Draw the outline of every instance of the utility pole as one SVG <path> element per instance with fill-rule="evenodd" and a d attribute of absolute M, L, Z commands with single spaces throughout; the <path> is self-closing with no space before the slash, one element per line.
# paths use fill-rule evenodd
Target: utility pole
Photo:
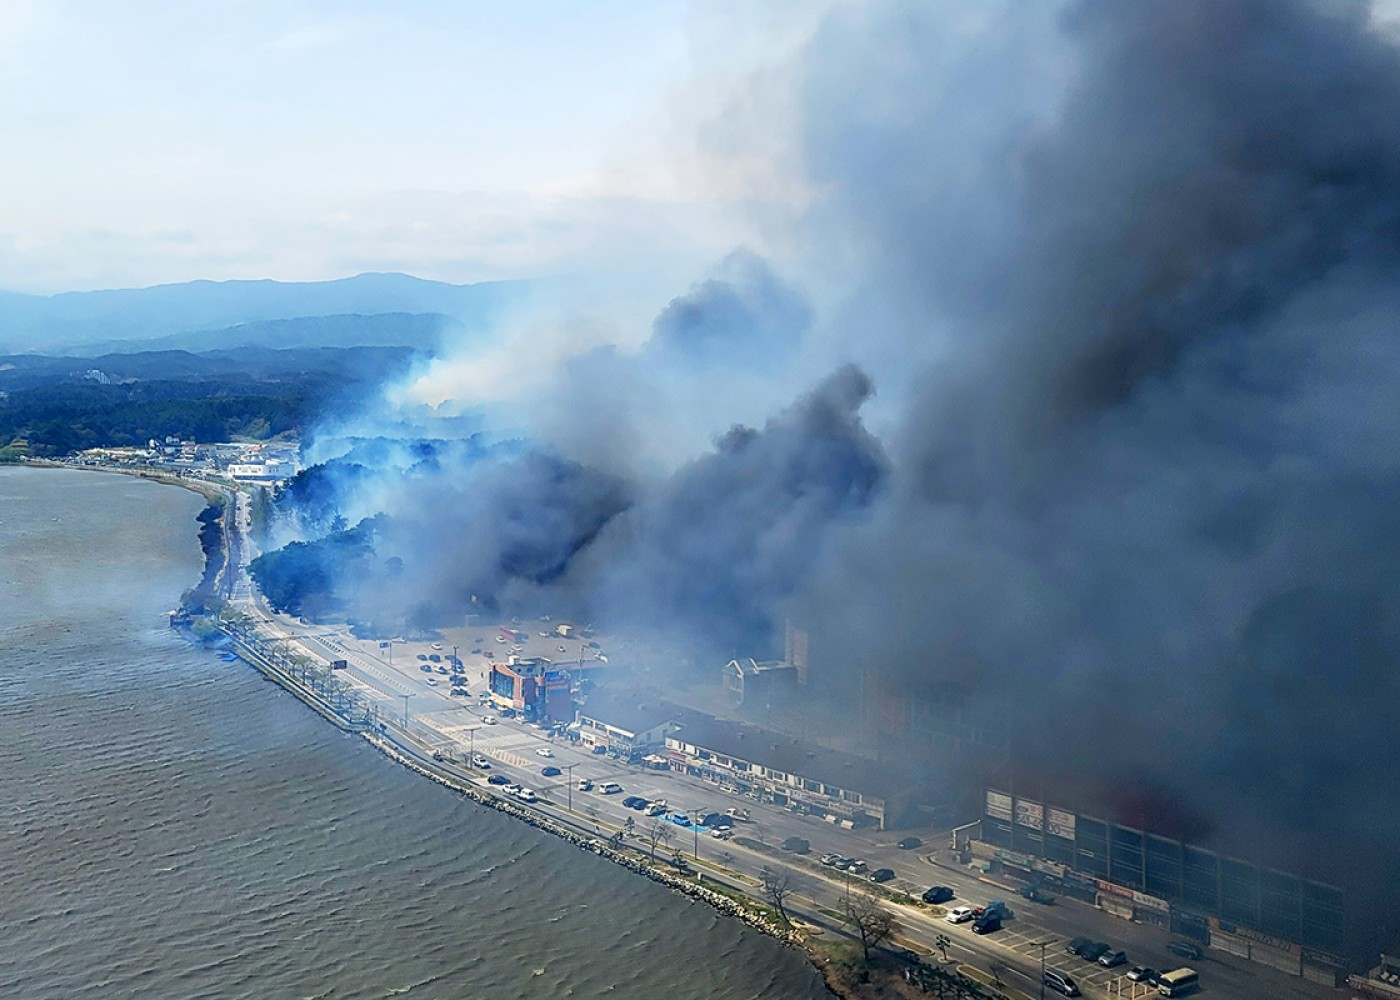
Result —
<path fill-rule="evenodd" d="M 404 701 L 404 721 L 403 725 L 405 733 L 407 735 L 409 724 L 409 700 L 411 696 L 405 693 L 402 697 Z"/>
<path fill-rule="evenodd" d="M 567 765 L 562 769 L 567 773 L 567 788 L 568 802 L 567 809 L 572 814 L 572 792 L 574 784 L 572 776 L 573 771 L 577 764 L 578 763 Z"/>

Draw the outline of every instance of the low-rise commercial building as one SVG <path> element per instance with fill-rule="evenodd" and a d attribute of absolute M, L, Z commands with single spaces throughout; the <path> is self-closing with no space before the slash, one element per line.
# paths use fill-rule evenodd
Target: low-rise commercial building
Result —
<path fill-rule="evenodd" d="M 551 719 L 561 723 L 572 718 L 572 695 L 573 681 L 569 671 L 558 666 L 547 658 L 510 656 L 505 663 L 493 663 L 488 678 L 488 691 L 493 702 L 502 707 L 510 707 L 522 712 L 528 718 L 534 720 Z"/>
<path fill-rule="evenodd" d="M 590 696 L 585 704 L 577 709 L 575 728 L 581 742 L 588 746 L 604 746 L 612 751 L 643 752 L 663 748 L 666 736 L 678 729 L 687 718 L 700 714 L 657 698 L 633 691 L 600 691 Z"/>
<path fill-rule="evenodd" d="M 787 806 L 849 826 L 875 826 L 882 829 L 900 823 L 918 797 L 912 783 L 905 783 L 875 762 L 741 723 L 695 714 L 665 738 L 672 769 L 713 782 L 720 786 L 779 805 Z"/>
<path fill-rule="evenodd" d="M 731 659 L 723 669 L 722 677 L 723 685 L 731 703 L 736 707 L 744 705 L 761 705 L 775 698 L 786 698 L 797 689 L 800 680 L 798 668 L 794 664 L 784 661 L 758 661 L 751 658 Z"/>

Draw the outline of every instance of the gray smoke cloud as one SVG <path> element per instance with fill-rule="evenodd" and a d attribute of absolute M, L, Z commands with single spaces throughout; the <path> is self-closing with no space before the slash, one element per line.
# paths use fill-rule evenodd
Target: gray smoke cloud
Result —
<path fill-rule="evenodd" d="M 1400 279 L 1400 52 L 1364 3 L 1296 0 L 1151 0 L 1040 5 L 886 2 L 834 6 L 794 65 L 765 77 L 796 93 L 797 160 L 817 198 L 797 229 L 818 275 L 829 252 L 847 273 L 842 302 L 826 317 L 757 257 L 737 256 L 663 309 L 642 349 L 602 348 L 563 362 L 547 394 L 520 404 L 539 415 L 534 441 L 509 454 L 440 462 L 376 486 L 375 506 L 391 513 L 377 552 L 403 564 L 398 583 L 361 598 L 407 608 L 429 591 L 456 610 L 473 596 L 495 607 L 566 606 L 586 616 L 682 628 L 710 648 L 760 647 L 788 612 L 812 630 L 813 669 L 848 698 L 866 679 L 980 708 L 1013 734 L 1016 753 L 1054 771 L 1155 789 L 1188 805 L 1220 846 L 1292 867 L 1318 860 L 1285 836 L 1333 830 L 1393 852 L 1400 824 L 1384 790 L 1400 763 L 1391 720 L 1400 716 L 1400 409 L 1395 315 Z M 852 361 L 790 406 L 793 360 L 815 337 Z M 874 388 L 866 370 L 890 381 L 899 424 L 877 441 L 859 416 Z M 730 412 L 744 425 L 707 448 L 663 447 L 703 427 L 708 438 Z"/>
<path fill-rule="evenodd" d="M 834 197 L 822 222 L 860 235 L 875 280 L 863 290 L 931 320 L 905 338 L 911 352 L 936 356 L 893 443 L 889 501 L 847 538 L 805 612 L 809 621 L 867 623 L 866 663 L 896 689 L 905 684 L 980 704 L 1008 727 L 1022 756 L 1049 770 L 1160 786 L 1187 795 L 1233 847 L 1258 856 L 1286 839 L 1256 840 L 1257 828 L 1335 831 L 1394 847 L 1395 808 L 1376 792 L 1400 762 L 1392 721 L 1400 709 L 1400 568 L 1396 305 L 1400 282 L 1400 54 L 1361 3 L 1175 1 L 1071 4 L 1050 23 L 990 11 L 969 26 L 937 9 L 896 2 L 837 13 L 803 62 L 807 160 Z"/>

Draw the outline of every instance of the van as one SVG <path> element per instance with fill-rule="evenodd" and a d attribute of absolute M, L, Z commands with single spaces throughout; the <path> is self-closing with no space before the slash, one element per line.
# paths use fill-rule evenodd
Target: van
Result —
<path fill-rule="evenodd" d="M 601 794 L 614 794 L 619 793 L 623 790 L 621 785 L 616 782 L 610 781 L 603 783 L 600 787 Z"/>
<path fill-rule="evenodd" d="M 1057 970 L 1047 969 L 1043 975 L 1043 984 L 1055 991 L 1067 997 L 1081 997 L 1080 991 L 1073 979 Z"/>

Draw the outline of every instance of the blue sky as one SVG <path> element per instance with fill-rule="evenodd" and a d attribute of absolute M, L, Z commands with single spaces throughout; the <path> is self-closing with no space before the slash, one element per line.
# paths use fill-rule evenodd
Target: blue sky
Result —
<path fill-rule="evenodd" d="M 454 281 L 569 271 L 602 261 L 624 270 L 637 259 L 686 270 L 745 241 L 744 223 L 691 160 L 691 117 L 705 113 L 707 80 L 742 76 L 743 45 L 714 46 L 713 5 L 700 14 L 677 0 L 489 3 L 47 2 L 0 0 L 0 209 L 0 289 L 44 292 L 210 278 L 322 279 L 367 270 L 399 270 Z M 737 66 L 697 66 L 696 47 L 732 54 Z"/>

